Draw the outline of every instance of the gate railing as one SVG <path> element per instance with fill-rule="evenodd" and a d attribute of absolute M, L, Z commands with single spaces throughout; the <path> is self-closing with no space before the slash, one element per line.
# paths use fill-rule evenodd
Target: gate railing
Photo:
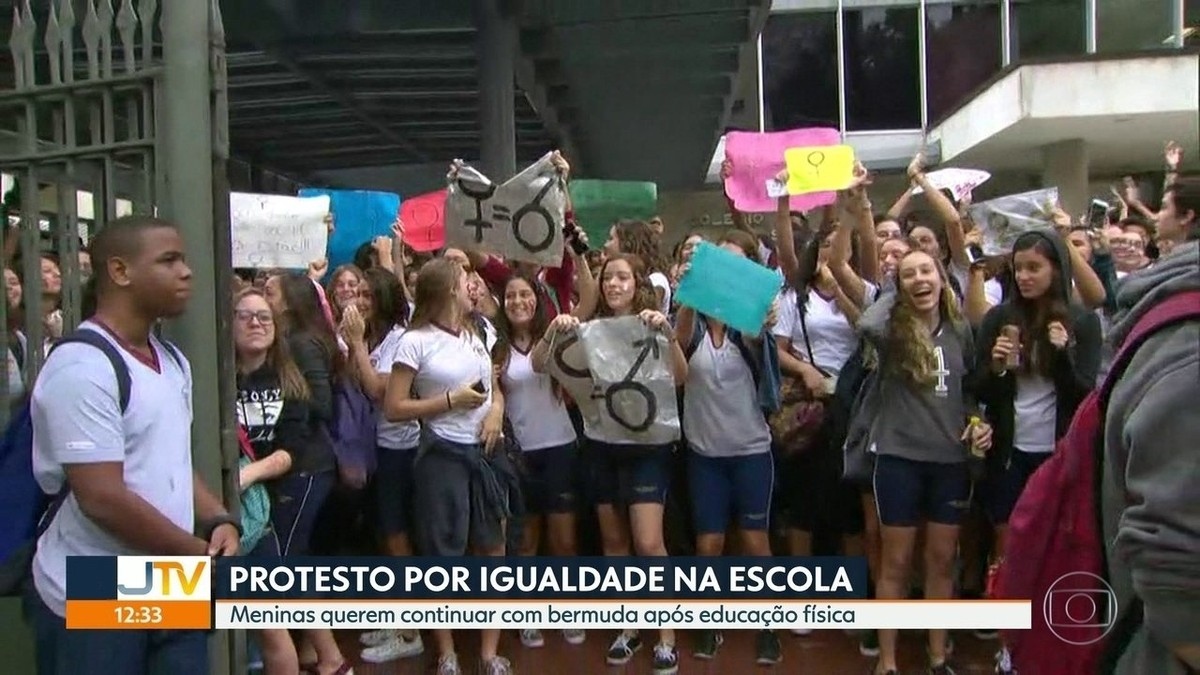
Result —
<path fill-rule="evenodd" d="M 81 235 L 91 235 L 117 215 L 118 194 L 133 203 L 135 212 L 152 213 L 159 189 L 156 155 L 157 134 L 156 101 L 163 71 L 156 58 L 158 0 L 120 0 L 115 12 L 111 0 L 83 0 L 83 16 L 76 16 L 77 1 L 67 0 L 22 1 L 13 11 L 9 48 L 14 64 L 14 88 L 0 92 L 0 126 L 13 126 L 15 143 L 0 154 L 0 170 L 14 174 L 19 188 L 19 238 L 22 299 L 19 307 L 0 302 L 0 326 L 9 345 L 18 339 L 24 343 L 23 379 L 14 378 L 12 350 L 9 359 L 9 377 L 0 377 L 0 399 L 10 401 L 19 393 L 12 389 L 31 387 L 42 365 L 47 339 L 74 329 L 81 319 L 83 281 L 80 269 Z M 48 252 L 57 257 L 60 291 L 44 287 L 42 256 Z M 93 224 L 81 228 L 76 199 L 80 190 L 93 194 Z M 6 421 L 9 405 L 0 406 L 0 421 Z M 39 223 L 49 219 L 48 242 Z M 52 270 L 45 279 L 54 284 Z M 44 189 L 53 199 L 42 199 Z"/>

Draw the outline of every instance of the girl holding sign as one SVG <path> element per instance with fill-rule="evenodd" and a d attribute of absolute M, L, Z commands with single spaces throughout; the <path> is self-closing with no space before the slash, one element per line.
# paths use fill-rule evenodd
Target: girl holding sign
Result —
<path fill-rule="evenodd" d="M 664 504 L 669 480 L 672 445 L 648 445 L 636 443 L 614 434 L 584 415 L 586 456 L 601 532 L 603 551 L 606 556 L 668 556 L 663 533 Z M 665 332 L 670 330 L 668 319 L 658 308 L 659 302 L 640 257 L 619 253 L 609 257 L 601 268 L 601 296 L 598 313 L 600 318 L 638 316 L 651 328 Z M 654 651 L 653 664 L 655 675 L 672 675 L 679 670 L 674 629 L 663 628 Z M 554 321 L 532 355 L 535 370 L 541 372 L 545 369 L 555 335 L 569 333 L 579 325 L 579 318 L 561 314 Z M 626 665 L 643 644 L 636 630 L 625 630 L 615 639 L 606 655 L 609 665 Z M 676 387 L 684 384 L 689 370 L 679 342 L 672 341 L 668 360 Z"/>
<path fill-rule="evenodd" d="M 885 294 L 865 311 L 859 323 L 860 331 L 879 356 L 878 394 L 888 405 L 881 406 L 871 428 L 870 447 L 877 456 L 873 479 L 882 543 L 882 563 L 876 590 L 877 599 L 902 599 L 907 595 L 919 526 L 925 521 L 925 598 L 950 599 L 954 592 L 954 567 L 957 551 L 959 527 L 970 503 L 971 491 L 967 459 L 967 444 L 984 451 L 991 446 L 991 428 L 985 423 L 969 424 L 969 420 L 978 414 L 967 382 L 976 361 L 971 331 L 960 312 L 946 272 L 938 260 L 923 251 L 913 251 L 900 262 L 897 293 Z M 880 630 L 876 675 L 893 675 L 898 672 L 896 657 L 897 630 Z M 929 630 L 929 673 L 947 674 L 947 630 Z"/>

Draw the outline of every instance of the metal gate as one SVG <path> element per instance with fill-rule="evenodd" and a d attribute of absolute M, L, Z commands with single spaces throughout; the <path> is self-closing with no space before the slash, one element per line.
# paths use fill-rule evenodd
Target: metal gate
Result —
<path fill-rule="evenodd" d="M 4 262 L 21 280 L 21 297 L 8 300 L 10 274 L 5 273 L 5 294 L 0 303 L 0 332 L 8 346 L 8 377 L 0 377 L 0 424 L 7 424 L 13 402 L 32 386 L 44 360 L 44 347 L 54 335 L 71 332 L 81 320 L 81 245 L 108 222 L 125 213 L 158 214 L 180 225 L 193 271 L 194 292 L 187 313 L 165 328 L 193 363 L 193 452 L 197 472 L 236 508 L 236 440 L 232 417 L 233 374 L 230 329 L 228 189 L 224 171 L 229 156 L 224 41 L 219 0 L 163 0 L 161 12 L 159 0 L 0 0 L 0 11 L 12 17 L 8 30 L 12 67 L 11 80 L 0 70 L 0 170 L 15 180 L 5 198 Z M 229 672 L 232 664 L 221 635 L 213 673 Z M 62 287 L 55 294 L 54 264 L 56 259 Z"/>

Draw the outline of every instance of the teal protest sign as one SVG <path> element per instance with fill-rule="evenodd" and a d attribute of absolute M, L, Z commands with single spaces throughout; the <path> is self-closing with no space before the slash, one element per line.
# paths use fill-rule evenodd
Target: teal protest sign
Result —
<path fill-rule="evenodd" d="M 694 249 L 687 272 L 681 280 L 675 297 L 679 303 L 717 320 L 745 334 L 756 335 L 761 331 L 768 312 L 780 289 L 781 281 L 777 273 L 740 255 L 707 243 L 702 243 Z"/>
<path fill-rule="evenodd" d="M 599 248 L 607 241 L 610 228 L 617 220 L 624 219 L 648 220 L 658 213 L 657 184 L 649 182 L 599 180 L 580 179 L 571 181 L 569 188 L 573 210 L 577 221 L 586 233 L 593 248 Z"/>

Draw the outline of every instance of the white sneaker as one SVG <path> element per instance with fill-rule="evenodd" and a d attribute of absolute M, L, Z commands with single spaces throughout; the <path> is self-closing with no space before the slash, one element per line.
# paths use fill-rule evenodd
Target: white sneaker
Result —
<path fill-rule="evenodd" d="M 532 628 L 520 629 L 520 640 L 523 646 L 527 648 L 539 648 L 545 646 L 544 638 L 540 629 Z"/>
<path fill-rule="evenodd" d="M 564 629 L 562 632 L 564 640 L 568 645 L 579 645 L 584 643 L 586 638 L 586 631 L 582 629 Z"/>
<path fill-rule="evenodd" d="M 398 635 L 393 639 L 385 643 L 364 649 L 361 654 L 362 660 L 369 663 L 379 664 L 423 654 L 424 648 L 419 633 L 414 639 L 405 640 Z"/>
<path fill-rule="evenodd" d="M 375 647 L 396 639 L 399 637 L 399 631 L 394 629 L 382 629 L 361 633 L 359 640 L 362 645 L 366 647 Z"/>

